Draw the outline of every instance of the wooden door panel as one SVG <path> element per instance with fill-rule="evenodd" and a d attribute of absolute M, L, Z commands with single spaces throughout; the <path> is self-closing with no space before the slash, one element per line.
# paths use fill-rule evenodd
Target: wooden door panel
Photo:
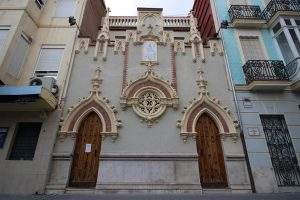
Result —
<path fill-rule="evenodd" d="M 203 114 L 198 120 L 196 125 L 197 137 L 197 146 L 198 158 L 200 177 L 202 187 L 207 188 L 212 188 L 227 187 L 227 181 L 224 161 L 221 143 L 218 129 L 214 122 L 207 114 Z"/>
<path fill-rule="evenodd" d="M 93 112 L 87 116 L 82 122 L 79 129 L 77 136 L 72 166 L 69 184 L 72 187 L 95 187 L 97 180 L 98 171 L 99 165 L 99 159 L 101 147 L 101 137 L 100 132 L 102 129 L 101 121 L 96 113 Z M 86 153 L 86 146 L 91 144 L 91 151 Z"/>

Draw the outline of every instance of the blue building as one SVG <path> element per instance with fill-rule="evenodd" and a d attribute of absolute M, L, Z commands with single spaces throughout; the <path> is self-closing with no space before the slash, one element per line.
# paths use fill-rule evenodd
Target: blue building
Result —
<path fill-rule="evenodd" d="M 193 9 L 195 15 L 198 19 L 198 28 L 202 35 L 213 37 L 218 36 L 222 39 L 227 60 L 228 70 L 235 89 L 234 95 L 239 114 L 239 119 L 243 134 L 245 145 L 246 158 L 248 162 L 249 173 L 252 178 L 253 188 L 258 192 L 300 191 L 300 171 L 299 167 L 300 155 L 300 71 L 299 63 L 300 47 L 300 2 L 296 0 L 196 0 Z M 210 36 L 207 30 L 201 26 L 212 20 L 214 24 Z"/>

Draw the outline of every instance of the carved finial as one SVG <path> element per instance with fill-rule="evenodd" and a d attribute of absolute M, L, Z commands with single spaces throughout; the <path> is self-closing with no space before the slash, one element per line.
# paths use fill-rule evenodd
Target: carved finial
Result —
<path fill-rule="evenodd" d="M 92 87 L 91 92 L 100 92 L 100 88 L 102 81 L 102 79 L 100 77 L 101 70 L 100 67 L 97 67 L 95 71 L 94 76 L 91 81 Z"/>

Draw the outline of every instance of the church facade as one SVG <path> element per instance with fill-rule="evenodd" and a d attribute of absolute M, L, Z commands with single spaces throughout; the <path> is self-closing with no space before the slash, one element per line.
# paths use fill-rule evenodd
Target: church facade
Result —
<path fill-rule="evenodd" d="M 197 29 L 197 21 L 191 13 L 188 17 L 163 17 L 161 8 L 138 8 L 136 17 L 109 16 L 109 10 L 103 19 L 101 29 L 95 42 L 83 37 L 77 38 L 73 65 L 70 69 L 69 81 L 59 126 L 59 132 L 53 149 L 49 179 L 46 184 L 46 193 L 61 193 L 84 192 L 96 193 L 113 192 L 200 192 L 212 191 L 237 192 L 251 192 L 251 189 L 244 150 L 240 135 L 240 128 L 233 100 L 232 88 L 226 67 L 222 44 L 219 39 L 213 39 L 205 46 Z"/>

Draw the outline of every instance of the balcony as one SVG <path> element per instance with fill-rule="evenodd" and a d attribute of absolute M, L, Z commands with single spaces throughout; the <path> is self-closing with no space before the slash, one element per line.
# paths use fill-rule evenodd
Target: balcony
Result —
<path fill-rule="evenodd" d="M 53 94 L 48 90 L 40 86 L 2 86 L 0 89 L 0 111 L 51 111 L 55 109 L 57 105 L 57 100 Z"/>
<path fill-rule="evenodd" d="M 264 10 L 263 9 L 262 16 L 263 18 L 268 21 L 268 26 L 272 24 L 278 17 L 280 15 L 285 15 L 300 16 L 300 1 L 298 0 L 271 0 Z"/>
<path fill-rule="evenodd" d="M 259 6 L 249 5 L 231 5 L 228 12 L 229 12 L 229 16 L 232 23 L 232 26 L 236 28 L 261 28 L 266 22 L 262 17 L 262 13 L 260 8 Z"/>
<path fill-rule="evenodd" d="M 284 61 L 274 60 L 250 60 L 246 62 L 246 63 L 243 67 L 244 74 L 246 79 L 247 89 L 255 91 L 261 90 L 278 91 L 282 90 L 289 86 L 289 77 L 288 72 L 283 62 Z"/>
<path fill-rule="evenodd" d="M 297 57 L 289 63 L 288 63 L 286 67 L 288 75 L 289 75 L 291 81 L 291 85 L 290 85 L 292 90 L 295 91 L 299 92 L 300 90 L 300 57 Z"/>
<path fill-rule="evenodd" d="M 125 29 L 135 29 L 138 24 L 138 18 L 134 16 L 111 16 L 109 19 L 109 25 L 112 30 Z M 189 29 L 190 27 L 190 19 L 187 17 L 179 17 L 165 16 L 167 17 L 163 17 L 163 27 L 167 29 Z"/>

